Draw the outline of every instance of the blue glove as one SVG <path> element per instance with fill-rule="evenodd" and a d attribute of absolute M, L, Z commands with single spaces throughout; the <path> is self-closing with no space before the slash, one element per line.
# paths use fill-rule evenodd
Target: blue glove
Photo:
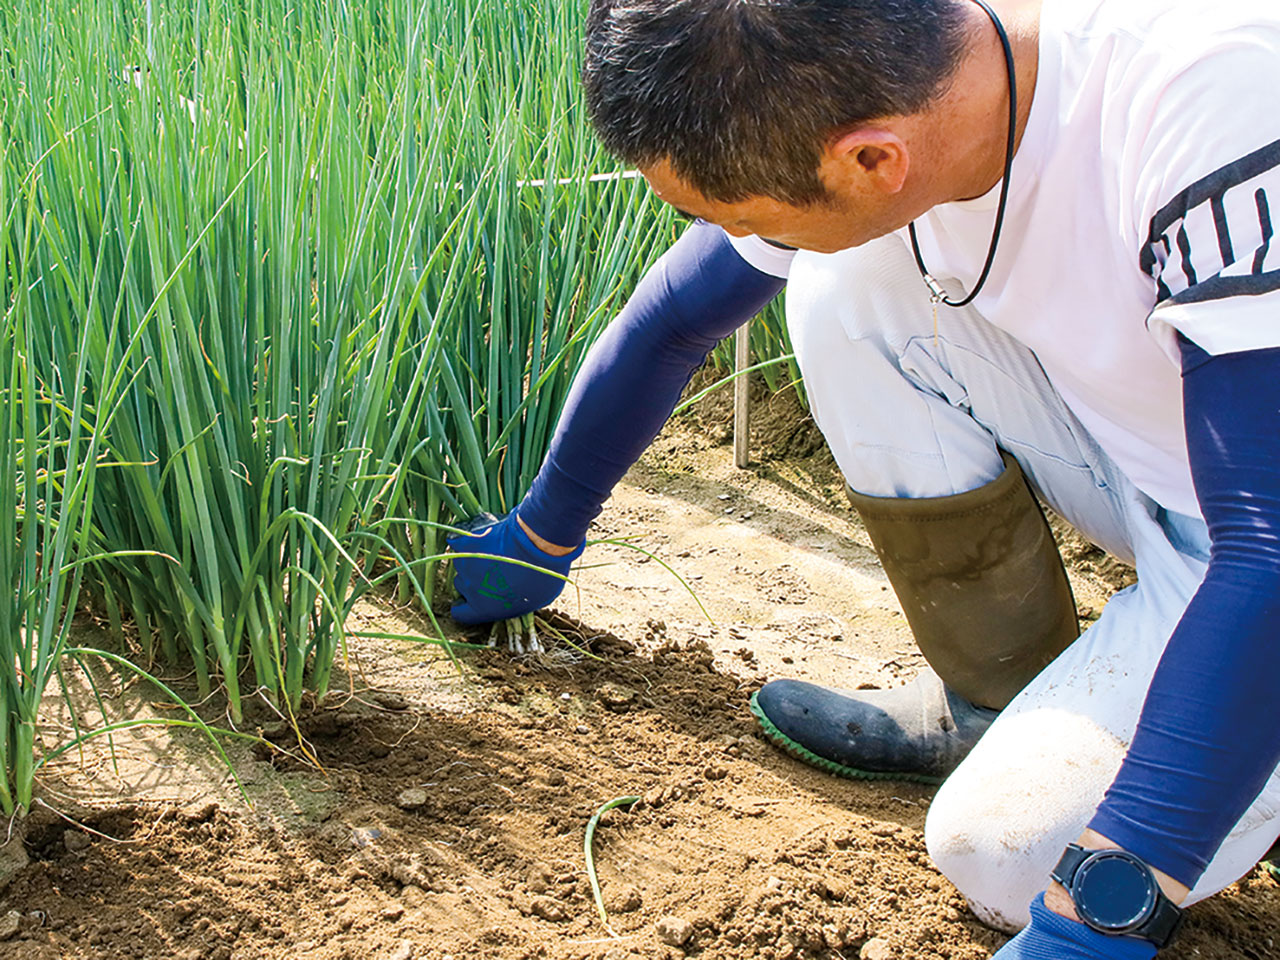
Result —
<path fill-rule="evenodd" d="M 565 580 L 497 558 L 523 561 L 566 577 L 572 564 L 583 552 L 585 541 L 569 554 L 557 557 L 545 553 L 534 544 L 517 522 L 514 510 L 501 519 L 483 513 L 465 526 L 469 533 L 449 538 L 446 545 L 455 552 L 488 554 L 495 559 L 461 558 L 454 560 L 454 586 L 462 600 L 451 608 L 453 619 L 462 624 L 481 624 L 512 618 L 540 609 L 555 600 L 565 585 Z"/>
<path fill-rule="evenodd" d="M 1142 938 L 1102 934 L 1076 921 L 1070 920 L 1048 909 L 1045 905 L 1043 892 L 1030 905 L 1031 923 L 994 955 L 991 960 L 1151 960 L 1157 952 L 1153 942 Z"/>

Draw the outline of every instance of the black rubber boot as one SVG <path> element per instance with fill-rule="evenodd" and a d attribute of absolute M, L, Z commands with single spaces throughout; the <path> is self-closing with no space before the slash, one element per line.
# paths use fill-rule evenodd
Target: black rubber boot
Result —
<path fill-rule="evenodd" d="M 838 690 L 794 680 L 780 680 L 769 683 L 752 697 L 751 708 L 769 739 L 800 760 L 836 775 L 858 779 L 896 779 L 938 784 L 957 767 L 998 714 L 998 710 L 976 707 L 948 689 L 928 666 L 910 685 L 889 690 Z"/>
<path fill-rule="evenodd" d="M 858 778 L 887 778 L 937 782 L 954 770 L 1005 705 L 1079 634 L 1075 606 L 1062 562 L 1045 519 L 1014 458 L 1005 452 L 1002 476 L 974 491 L 938 498 L 875 498 L 848 491 L 898 597 L 919 648 L 930 667 L 909 686 L 886 691 L 835 690 L 797 681 L 781 680 L 768 684 L 753 697 L 750 707 L 770 738 L 796 757 L 831 773 Z"/>

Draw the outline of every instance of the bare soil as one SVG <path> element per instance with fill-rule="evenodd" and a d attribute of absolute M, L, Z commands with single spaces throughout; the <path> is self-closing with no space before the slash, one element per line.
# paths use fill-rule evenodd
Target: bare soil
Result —
<path fill-rule="evenodd" d="M 0 894 L 0 960 L 71 958 L 278 958 L 637 960 L 641 958 L 987 958 L 1006 938 L 978 924 L 954 888 L 931 867 L 921 838 L 929 787 L 840 781 L 803 766 L 760 740 L 745 704 L 767 677 L 796 676 L 848 686 L 906 683 L 921 663 L 871 548 L 845 504 L 840 479 L 813 426 L 786 392 L 758 402 L 753 467 L 733 468 L 723 397 L 670 427 L 620 487 L 598 524 L 600 538 L 630 538 L 655 558 L 619 543 L 592 546 L 576 592 L 566 593 L 542 634 L 562 633 L 550 655 L 518 662 L 500 651 L 465 656 L 461 673 L 432 647 L 400 641 L 365 642 L 354 651 L 344 688 L 309 709 L 298 734 L 263 707 L 249 721 L 295 756 L 228 744 L 250 808 L 212 752 L 196 736 L 156 729 L 117 738 L 114 759 L 103 745 L 53 764 L 41 785 L 44 802 L 25 825 L 31 861 Z M 1218 898 L 1194 908 L 1170 960 L 1279 958 L 1280 884 L 1257 870 Z M 1082 618 L 1091 619 L 1128 573 L 1062 530 Z M 600 804 L 626 794 L 644 799 L 604 816 L 594 846 L 612 935 L 596 914 L 584 864 L 583 829 Z M 155 692 L 117 678 L 103 689 L 114 716 L 170 715 Z M 388 600 L 360 608 L 356 621 L 366 631 L 422 632 L 418 617 Z M 53 743 L 69 720 L 54 708 L 43 736 Z"/>

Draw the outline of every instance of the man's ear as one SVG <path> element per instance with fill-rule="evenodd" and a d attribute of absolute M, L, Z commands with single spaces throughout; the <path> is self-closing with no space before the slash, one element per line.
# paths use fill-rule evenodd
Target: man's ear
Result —
<path fill-rule="evenodd" d="M 910 165 L 910 155 L 906 144 L 898 134 L 884 127 L 862 126 L 838 136 L 825 150 L 824 161 L 828 176 L 842 180 L 849 185 L 894 194 L 903 188 Z M 838 183 L 829 183 L 834 188 Z"/>

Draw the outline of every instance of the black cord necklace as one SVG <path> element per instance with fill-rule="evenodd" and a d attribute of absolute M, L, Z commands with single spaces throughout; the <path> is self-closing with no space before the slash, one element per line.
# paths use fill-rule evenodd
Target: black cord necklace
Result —
<path fill-rule="evenodd" d="M 1017 88 L 1014 58 L 1006 30 L 993 9 L 983 0 L 973 0 L 990 18 L 999 36 L 1003 48 L 1008 78 L 1009 92 L 1009 121 L 1004 172 L 993 232 L 985 264 L 974 288 L 963 300 L 955 301 L 949 299 L 941 284 L 929 272 L 925 264 L 919 247 L 914 222 L 908 225 L 908 230 L 916 262 L 923 279 L 931 294 L 931 300 L 935 305 L 940 304 L 956 308 L 966 306 L 976 298 L 989 276 L 997 249 L 1006 208 L 1015 148 L 1017 117 Z"/>

